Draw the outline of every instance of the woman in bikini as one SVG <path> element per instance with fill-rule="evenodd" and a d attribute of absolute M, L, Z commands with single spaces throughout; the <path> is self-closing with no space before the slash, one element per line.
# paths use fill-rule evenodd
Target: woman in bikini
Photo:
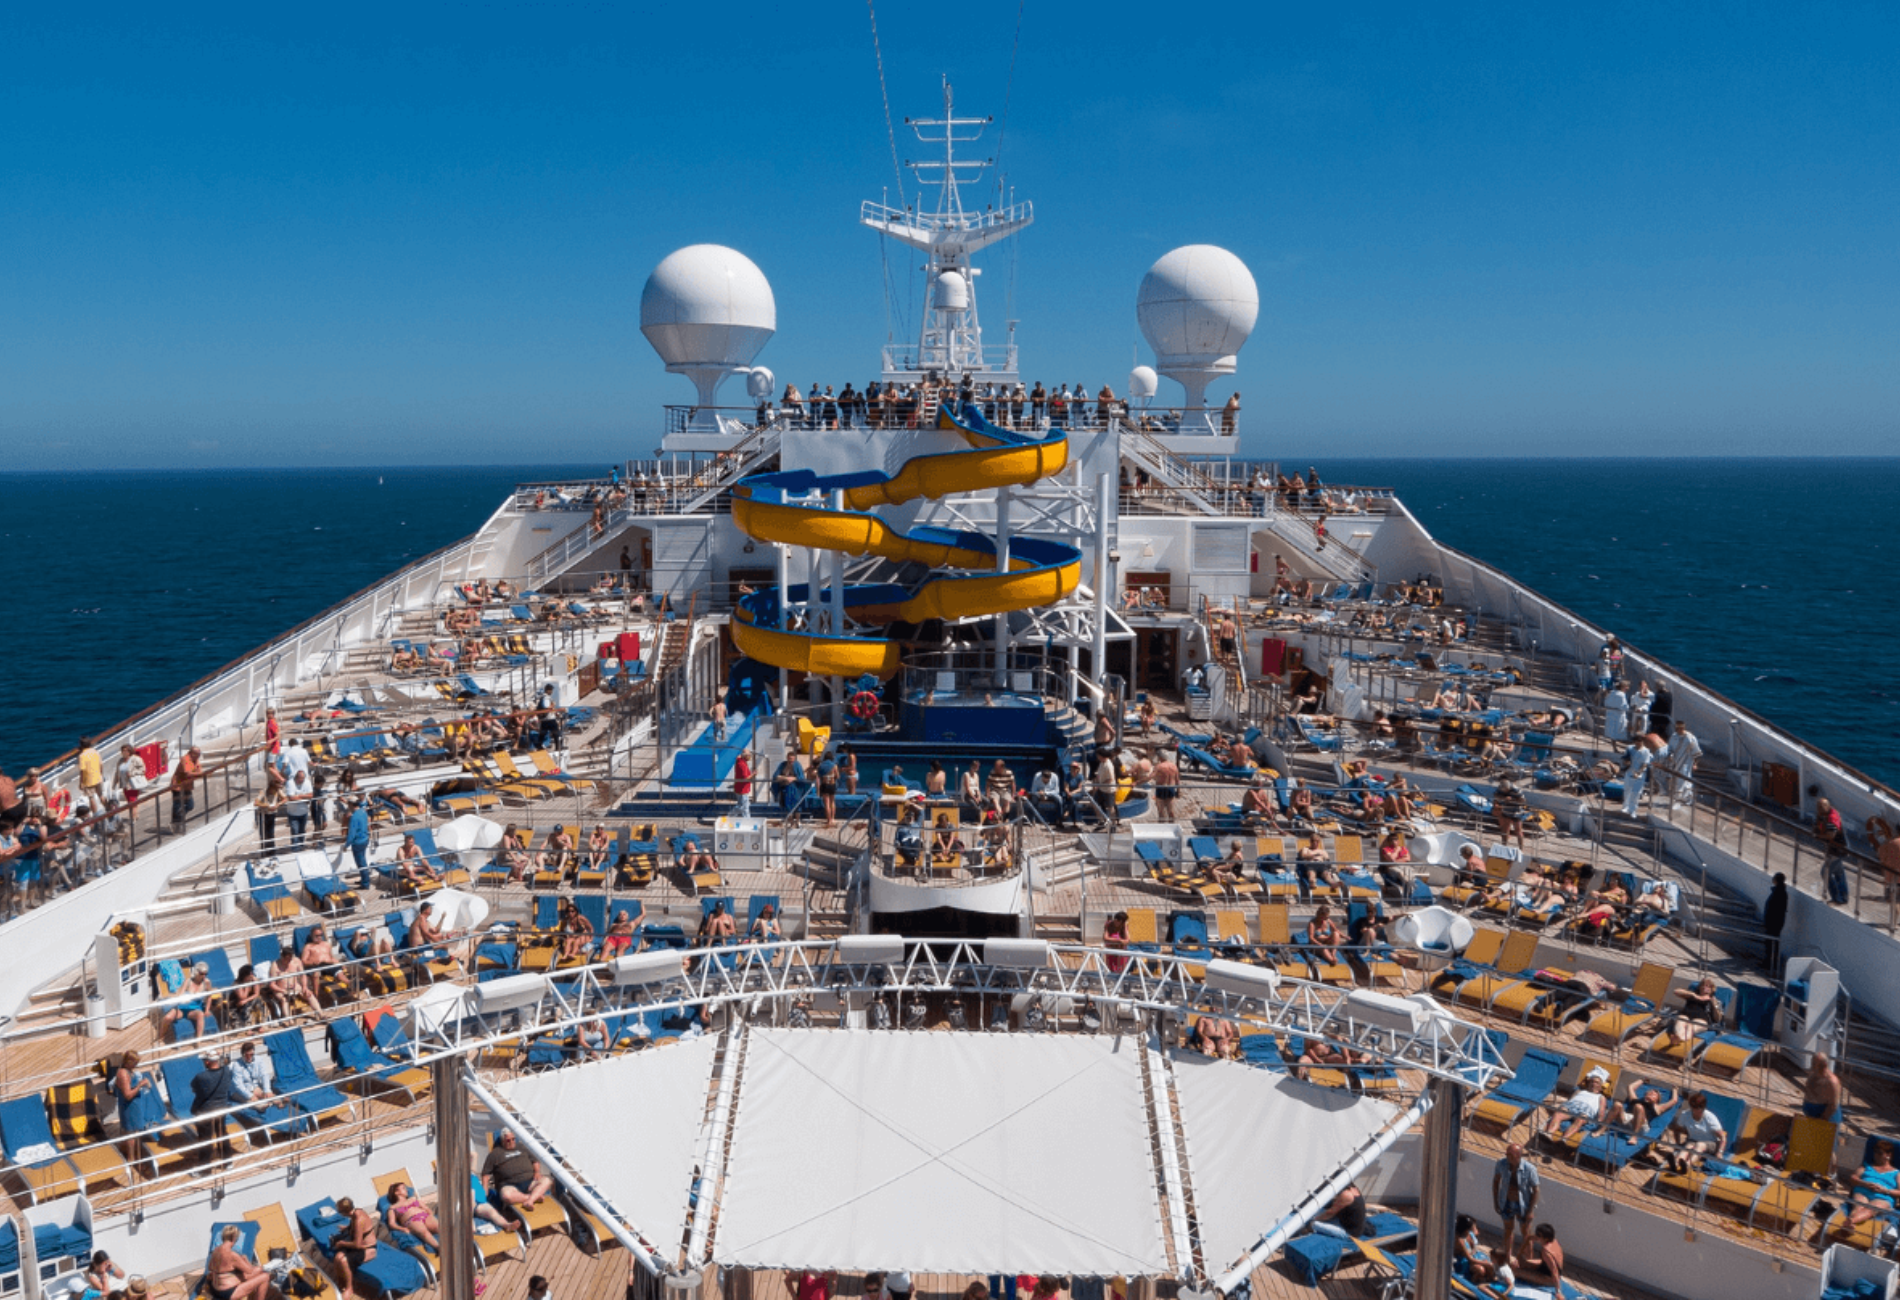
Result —
<path fill-rule="evenodd" d="M 437 1235 L 440 1229 L 437 1219 L 416 1195 L 413 1187 L 405 1183 L 398 1182 L 391 1185 L 387 1193 L 389 1207 L 385 1217 L 387 1225 L 392 1232 L 406 1232 L 417 1238 L 433 1253 L 439 1250 Z"/>
<path fill-rule="evenodd" d="M 211 1300 L 261 1300 L 271 1285 L 270 1275 L 242 1253 L 237 1246 L 242 1234 L 237 1224 L 227 1224 L 220 1234 L 219 1244 L 213 1251 L 206 1273 L 205 1284 Z"/>

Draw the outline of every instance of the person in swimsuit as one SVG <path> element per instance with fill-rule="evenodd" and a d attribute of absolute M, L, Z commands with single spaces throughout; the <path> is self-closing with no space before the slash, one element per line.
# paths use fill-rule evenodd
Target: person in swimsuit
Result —
<path fill-rule="evenodd" d="M 1332 920 L 1330 906 L 1321 904 L 1307 927 L 1306 939 L 1309 949 L 1315 957 L 1329 964 L 1338 964 L 1338 947 L 1343 937 L 1337 924 Z"/>
<path fill-rule="evenodd" d="M 376 1227 L 374 1217 L 369 1213 L 356 1207 L 352 1199 L 345 1197 L 336 1202 L 336 1211 L 347 1220 L 330 1241 L 330 1245 L 342 1288 L 343 1300 L 352 1300 L 355 1271 L 376 1255 Z"/>
<path fill-rule="evenodd" d="M 1453 1271 L 1457 1275 L 1479 1284 L 1487 1283 L 1496 1277 L 1496 1268 L 1489 1253 L 1480 1243 L 1475 1219 L 1470 1214 L 1457 1214 L 1454 1227 L 1454 1252 Z"/>
<path fill-rule="evenodd" d="M 1127 930 L 1128 922 L 1127 912 L 1117 912 L 1105 920 L 1103 931 L 1103 947 L 1115 951 L 1125 951 L 1128 946 Z M 1126 968 L 1128 961 L 1127 957 L 1111 956 L 1105 960 L 1110 973 L 1119 973 Z"/>
<path fill-rule="evenodd" d="M 713 910 L 704 917 L 701 928 L 701 938 L 713 942 L 731 938 L 735 936 L 735 922 L 726 902 L 721 900 L 714 902 Z"/>
<path fill-rule="evenodd" d="M 779 941 L 784 937 L 778 920 L 776 904 L 766 903 L 751 924 L 747 938 L 752 941 L 770 943 Z"/>
<path fill-rule="evenodd" d="M 589 941 L 593 936 L 593 925 L 571 900 L 563 900 L 561 907 L 561 960 L 584 960 Z"/>
<path fill-rule="evenodd" d="M 1523 1253 L 1514 1262 L 1515 1274 L 1521 1279 L 1548 1286 L 1552 1292 L 1561 1295 L 1564 1260 L 1564 1251 L 1557 1241 L 1554 1226 L 1545 1221 L 1536 1225 Z"/>
<path fill-rule="evenodd" d="M 610 959 L 618 956 L 630 950 L 634 941 L 634 924 L 629 912 L 625 909 L 620 909 L 615 914 L 609 926 L 603 942 L 603 956 Z"/>
<path fill-rule="evenodd" d="M 123 1282 L 127 1276 L 111 1259 L 107 1252 L 100 1250 L 93 1254 L 90 1265 L 85 1274 L 86 1285 L 91 1290 L 107 1294 L 115 1289 L 114 1282 Z"/>
<path fill-rule="evenodd" d="M 413 1186 L 398 1181 L 390 1186 L 387 1193 L 388 1207 L 385 1218 L 391 1232 L 406 1232 L 420 1240 L 431 1252 L 439 1252 L 437 1234 L 440 1229 L 436 1218 L 416 1195 Z"/>
<path fill-rule="evenodd" d="M 1155 795 L 1161 820 L 1170 822 L 1176 819 L 1176 802 L 1180 795 L 1180 770 L 1170 750 L 1160 754 L 1153 768 L 1153 777 L 1155 784 Z"/>
<path fill-rule="evenodd" d="M 1892 1143 L 1879 1139 L 1874 1144 L 1867 1162 L 1849 1181 L 1851 1200 L 1846 1226 L 1849 1230 L 1882 1214 L 1892 1212 L 1900 1195 L 1900 1169 L 1894 1165 Z"/>
<path fill-rule="evenodd" d="M 206 1288 L 212 1300 L 261 1300 L 271 1284 L 270 1275 L 240 1251 L 237 1244 L 243 1234 L 236 1224 L 227 1224 L 220 1234 L 219 1244 L 214 1248 L 206 1273 Z"/>

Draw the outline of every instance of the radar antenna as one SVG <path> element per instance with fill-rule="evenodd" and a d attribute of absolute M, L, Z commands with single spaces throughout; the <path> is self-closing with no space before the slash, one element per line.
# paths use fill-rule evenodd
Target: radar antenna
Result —
<path fill-rule="evenodd" d="M 993 119 L 955 116 L 952 86 L 943 79 L 943 117 L 932 119 L 904 119 L 922 144 L 941 147 L 942 157 L 905 161 L 921 188 L 916 205 L 901 210 L 868 200 L 862 205 L 860 222 L 878 233 L 926 253 L 926 296 L 918 343 L 886 346 L 882 378 L 887 382 L 916 382 L 928 374 L 955 379 L 968 372 L 980 382 L 1016 383 L 1018 376 L 1014 341 L 987 350 L 983 347 L 974 282 L 981 270 L 970 263 L 975 252 L 1019 232 L 1033 222 L 1033 204 L 1026 202 L 971 213 L 962 206 L 961 187 L 974 182 L 995 159 L 958 159 L 955 147 L 976 143 Z M 934 186 L 937 191 L 935 211 L 928 211 L 925 190 Z"/>

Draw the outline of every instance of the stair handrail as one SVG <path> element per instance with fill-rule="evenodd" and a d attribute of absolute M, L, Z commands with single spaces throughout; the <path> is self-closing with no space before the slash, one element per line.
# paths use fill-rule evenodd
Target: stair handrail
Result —
<path fill-rule="evenodd" d="M 781 418 L 759 426 L 731 449 L 723 466 L 717 468 L 708 483 L 684 503 L 679 513 L 695 513 L 739 480 L 753 472 L 757 463 L 776 453 L 780 445 L 780 436 L 786 422 Z"/>

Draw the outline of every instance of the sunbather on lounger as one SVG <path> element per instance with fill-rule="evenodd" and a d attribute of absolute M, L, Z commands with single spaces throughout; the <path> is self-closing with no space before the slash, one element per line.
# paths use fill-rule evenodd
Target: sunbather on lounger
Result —
<path fill-rule="evenodd" d="M 1850 1203 L 1846 1229 L 1850 1229 L 1882 1214 L 1894 1212 L 1900 1193 L 1900 1169 L 1894 1165 L 1894 1150 L 1891 1142 L 1880 1140 L 1875 1142 L 1869 1160 L 1850 1179 Z"/>
<path fill-rule="evenodd" d="M 1314 805 L 1313 791 L 1302 783 L 1294 788 L 1289 795 L 1289 813 L 1296 820 L 1312 821 Z"/>
<path fill-rule="evenodd" d="M 1354 1049 L 1337 1047 L 1329 1043 L 1315 1039 L 1307 1041 L 1306 1049 L 1297 1060 L 1294 1072 L 1301 1080 L 1308 1080 L 1308 1067 L 1339 1069 L 1370 1062 L 1369 1056 Z"/>
<path fill-rule="evenodd" d="M 1488 1250 L 1481 1245 L 1475 1220 L 1471 1215 L 1461 1213 L 1456 1216 L 1454 1227 L 1454 1251 L 1453 1272 L 1474 1283 L 1485 1284 L 1497 1277 L 1497 1268 Z"/>
<path fill-rule="evenodd" d="M 781 941 L 783 936 L 775 904 L 765 903 L 750 926 L 747 937 L 752 942 L 771 943 Z"/>
<path fill-rule="evenodd" d="M 523 880 L 530 860 L 522 833 L 517 827 L 508 826 L 497 850 L 497 860 L 506 870 L 508 883 L 518 883 Z"/>
<path fill-rule="evenodd" d="M 587 870 L 604 871 L 609 861 L 613 842 L 604 823 L 600 823 L 588 840 L 586 863 Z"/>
<path fill-rule="evenodd" d="M 422 667 L 423 660 L 412 649 L 405 647 L 394 650 L 392 658 L 392 670 L 396 672 L 409 672 L 414 671 Z"/>
<path fill-rule="evenodd" d="M 412 835 L 405 834 L 397 855 L 397 875 L 405 882 L 417 889 L 427 886 L 440 884 L 442 880 L 441 874 L 429 863 L 426 856 Z"/>
<path fill-rule="evenodd" d="M 1564 1264 L 1564 1253 L 1557 1241 L 1554 1227 L 1548 1223 L 1539 1223 L 1526 1244 L 1525 1250 L 1512 1264 L 1518 1279 L 1541 1285 L 1547 1285 L 1553 1294 L 1561 1295 Z"/>
<path fill-rule="evenodd" d="M 1281 830 L 1277 815 L 1274 791 L 1267 785 L 1265 775 L 1255 776 L 1253 783 L 1243 795 L 1241 803 L 1242 816 L 1250 823 L 1262 824 L 1275 831 Z"/>
<path fill-rule="evenodd" d="M 634 923 L 628 910 L 619 908 L 615 913 L 603 938 L 603 957 L 610 959 L 629 951 L 634 943 Z"/>
<path fill-rule="evenodd" d="M 385 1218 L 388 1228 L 393 1232 L 406 1232 L 420 1240 L 430 1251 L 439 1251 L 438 1235 L 440 1228 L 437 1218 L 417 1196 L 412 1185 L 397 1181 L 390 1185 L 386 1195 L 389 1203 Z"/>
<path fill-rule="evenodd" d="M 1305 844 L 1301 845 L 1296 855 L 1295 870 L 1303 889 L 1310 889 L 1315 882 L 1330 886 L 1338 885 L 1338 876 L 1331 864 L 1331 855 L 1322 843 L 1319 835 L 1315 833 L 1309 836 Z"/>
<path fill-rule="evenodd" d="M 1622 1107 L 1607 1094 L 1608 1074 L 1600 1069 L 1593 1069 L 1584 1079 L 1572 1096 L 1549 1114 L 1543 1132 L 1546 1138 L 1560 1142 L 1580 1132 L 1591 1122 L 1614 1123 L 1622 1116 Z"/>
<path fill-rule="evenodd" d="M 537 867 L 558 872 L 565 872 L 575 858 L 577 847 L 566 828 L 558 828 L 550 837 L 537 861 Z"/>
<path fill-rule="evenodd" d="M 1196 1035 L 1201 1053 L 1210 1058 L 1236 1060 L 1240 1058 L 1239 1038 L 1237 1030 L 1231 1022 L 1216 1017 L 1202 1016 L 1196 1023 Z"/>
<path fill-rule="evenodd" d="M 193 967 L 183 985 L 173 992 L 189 1000 L 168 1008 L 165 1014 L 166 1026 L 181 1018 L 189 1019 L 198 1035 L 203 1035 L 208 1004 L 215 998 L 217 992 L 209 977 L 209 966 L 201 962 Z"/>
<path fill-rule="evenodd" d="M 1667 1083 L 1638 1079 L 1628 1088 L 1628 1103 L 1623 1112 L 1624 1123 L 1635 1132 L 1645 1130 L 1661 1115 L 1679 1103 L 1680 1091 Z"/>
<path fill-rule="evenodd" d="M 1306 942 L 1312 948 L 1314 958 L 1329 964 L 1337 964 L 1339 960 L 1337 949 L 1344 937 L 1338 925 L 1332 918 L 1330 907 L 1322 903 L 1306 928 Z"/>
<path fill-rule="evenodd" d="M 718 873 L 720 869 L 718 862 L 711 853 L 705 850 L 694 840 L 688 840 L 682 846 L 679 856 L 679 868 L 689 876 L 705 872 Z"/>
<path fill-rule="evenodd" d="M 213 1250 L 205 1276 L 206 1291 L 212 1300 L 259 1300 L 269 1292 L 271 1276 L 237 1248 L 243 1231 L 235 1224 L 227 1224 L 221 1232 L 218 1246 Z"/>
<path fill-rule="evenodd" d="M 562 899 L 559 909 L 561 924 L 561 960 L 574 960 L 584 958 L 588 944 L 594 933 L 592 922 L 580 911 L 570 899 Z"/>
<path fill-rule="evenodd" d="M 1698 1091 L 1689 1093 L 1684 1110 L 1677 1113 L 1659 1146 L 1662 1154 L 1676 1173 L 1686 1173 L 1692 1161 L 1722 1152 L 1726 1144 L 1726 1133 L 1718 1116 L 1707 1107 L 1707 1095 Z"/>
<path fill-rule="evenodd" d="M 1716 983 L 1712 977 L 1705 977 L 1694 986 L 1681 994 L 1684 1001 L 1684 1010 L 1652 1040 L 1649 1051 L 1660 1054 L 1667 1049 L 1689 1043 L 1704 1028 L 1719 1023 L 1722 1008 L 1716 994 Z"/>

